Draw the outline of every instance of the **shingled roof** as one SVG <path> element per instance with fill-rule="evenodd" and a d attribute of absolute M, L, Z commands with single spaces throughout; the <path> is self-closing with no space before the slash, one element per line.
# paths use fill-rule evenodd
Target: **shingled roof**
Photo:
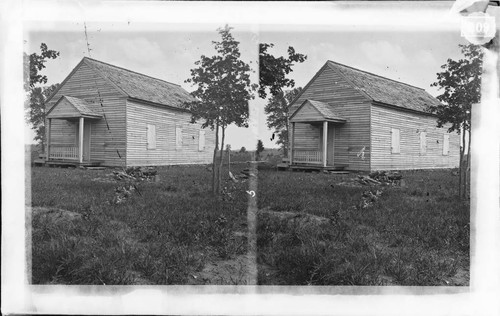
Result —
<path fill-rule="evenodd" d="M 327 61 L 327 65 L 331 68 L 337 71 L 348 81 L 374 101 L 386 104 L 417 111 L 429 113 L 427 108 L 431 105 L 440 105 L 439 101 L 428 93 L 423 89 L 407 84 L 354 68 L 331 61 Z"/>
<path fill-rule="evenodd" d="M 179 85 L 155 78 L 129 70 L 86 57 L 84 57 L 83 62 L 90 67 L 98 71 L 99 73 L 110 81 L 127 95 L 132 98 L 169 106 L 173 107 L 182 108 L 182 103 L 196 100 L 190 94 Z"/>

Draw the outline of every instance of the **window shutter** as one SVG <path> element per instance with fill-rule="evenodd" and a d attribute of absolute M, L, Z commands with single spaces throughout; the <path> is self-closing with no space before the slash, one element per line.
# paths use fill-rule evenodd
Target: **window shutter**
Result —
<path fill-rule="evenodd" d="M 399 129 L 391 129 L 391 153 L 400 153 L 400 133 Z"/>
<path fill-rule="evenodd" d="M 176 134 L 175 132 L 176 138 L 176 150 L 180 150 L 182 147 L 182 128 L 178 126 L 176 128 Z"/>
<path fill-rule="evenodd" d="M 204 151 L 205 149 L 205 131 L 200 130 L 199 133 L 199 146 L 198 150 L 200 151 Z"/>
<path fill-rule="evenodd" d="M 443 155 L 448 155 L 449 153 L 449 135 L 447 134 L 445 134 L 443 138 Z"/>
<path fill-rule="evenodd" d="M 148 124 L 147 127 L 147 149 L 156 149 L 156 127 L 157 126 Z"/>
<path fill-rule="evenodd" d="M 426 132 L 420 132 L 420 153 L 425 155 L 427 146 L 426 141 Z"/>

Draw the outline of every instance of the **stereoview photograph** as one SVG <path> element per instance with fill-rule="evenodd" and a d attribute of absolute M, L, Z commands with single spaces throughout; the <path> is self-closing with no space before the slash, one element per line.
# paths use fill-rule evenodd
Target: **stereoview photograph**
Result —
<path fill-rule="evenodd" d="M 80 22 L 55 24 L 53 28 L 27 28 L 24 47 L 26 103 L 26 171 L 31 184 L 27 189 L 27 217 L 31 222 L 28 246 L 29 281 L 37 285 L 158 285 L 419 286 L 470 286 L 471 113 L 480 101 L 483 56 L 495 43 L 472 44 L 455 29 L 431 30 L 340 26 L 262 25 L 257 29 L 249 25 L 214 24 L 197 28 L 166 24 L 156 25 L 150 30 L 136 23 Z"/>

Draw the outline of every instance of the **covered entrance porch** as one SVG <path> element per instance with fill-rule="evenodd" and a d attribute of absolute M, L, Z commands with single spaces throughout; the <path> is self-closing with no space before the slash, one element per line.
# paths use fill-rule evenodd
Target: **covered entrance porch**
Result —
<path fill-rule="evenodd" d="M 311 100 L 306 100 L 302 104 L 294 113 L 290 118 L 292 134 L 290 142 L 290 169 L 339 170 L 343 170 L 348 165 L 340 164 L 335 162 L 335 130 L 345 124 L 346 120 L 335 113 L 328 104 L 322 102 Z"/>
<path fill-rule="evenodd" d="M 92 127 L 93 123 L 101 119 L 102 116 L 92 111 L 86 101 L 82 99 L 66 96 L 62 96 L 47 114 L 47 126 L 46 165 L 52 166 L 57 165 L 90 166 L 98 166 L 100 161 L 91 160 L 91 143 Z"/>

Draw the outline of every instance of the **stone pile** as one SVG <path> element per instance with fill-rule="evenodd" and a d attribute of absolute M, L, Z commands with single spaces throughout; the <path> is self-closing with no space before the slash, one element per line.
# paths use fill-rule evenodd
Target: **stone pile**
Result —
<path fill-rule="evenodd" d="M 121 171 L 113 171 L 113 177 L 117 180 L 130 180 L 139 181 L 154 180 L 157 174 L 157 169 L 150 167 L 129 167 Z"/>
<path fill-rule="evenodd" d="M 376 171 L 369 174 L 368 176 L 358 175 L 355 181 L 361 184 L 366 185 L 402 185 L 403 178 L 400 172 L 381 171 Z"/>

